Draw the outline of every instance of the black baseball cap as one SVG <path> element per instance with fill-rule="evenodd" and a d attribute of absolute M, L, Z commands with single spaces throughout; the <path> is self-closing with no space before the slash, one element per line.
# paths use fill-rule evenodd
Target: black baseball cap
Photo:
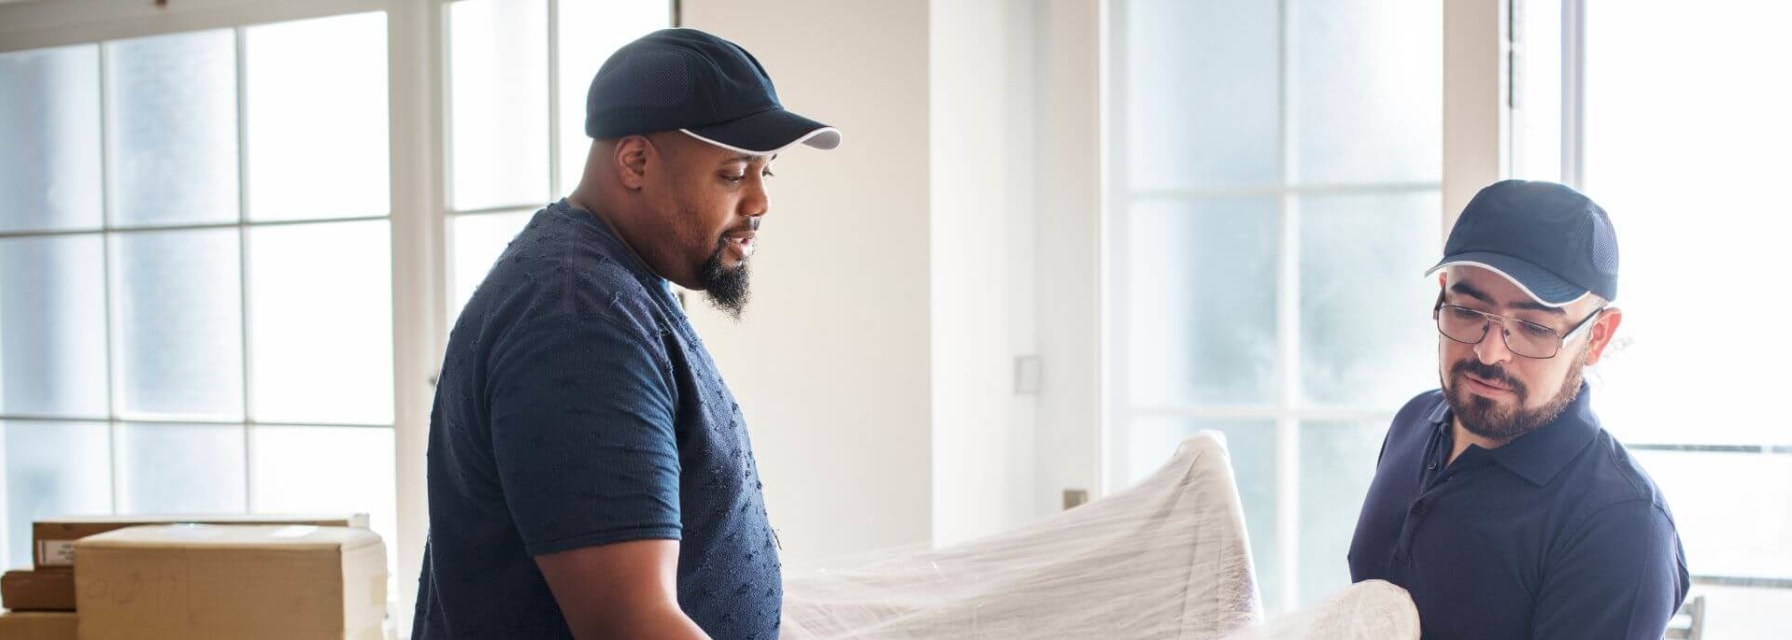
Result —
<path fill-rule="evenodd" d="M 1444 259 L 1427 271 L 1427 276 L 1450 266 L 1465 265 L 1488 269 L 1515 283 L 1539 303 L 1553 307 L 1565 306 L 1590 293 L 1615 302 L 1617 294 L 1619 255 L 1615 232 L 1606 211 L 1580 192 L 1561 184 L 1538 181 L 1508 180 L 1485 187 L 1469 203 L 1458 218 L 1446 242 Z"/>
<path fill-rule="evenodd" d="M 839 130 L 784 109 L 764 67 L 743 48 L 727 40 L 696 29 L 676 28 L 656 31 L 619 48 L 595 75 L 588 94 L 585 129 L 590 138 L 601 139 L 676 130 L 727 149 L 758 155 L 771 154 L 799 143 L 822 149 L 833 149 L 842 142 Z"/>

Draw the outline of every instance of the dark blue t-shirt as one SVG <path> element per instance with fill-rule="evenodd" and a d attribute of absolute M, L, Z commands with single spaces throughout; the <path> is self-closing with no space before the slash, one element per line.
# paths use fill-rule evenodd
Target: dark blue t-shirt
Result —
<path fill-rule="evenodd" d="M 541 210 L 507 248 L 465 307 L 451 334 L 435 398 L 428 444 L 429 537 L 421 576 L 413 637 L 417 640 L 572 637 L 533 556 L 626 541 L 682 538 L 677 576 L 679 606 L 715 639 L 767 640 L 777 637 L 782 593 L 777 543 L 765 513 L 759 479 L 742 414 L 663 279 L 655 275 L 594 216 L 562 201 Z"/>
<path fill-rule="evenodd" d="M 1583 384 L 1577 399 L 1555 420 L 1494 450 L 1471 445 L 1451 463 L 1453 417 L 1441 391 L 1426 392 L 1408 403 L 1397 415 L 1387 435 L 1374 479 L 1365 500 L 1348 557 L 1353 580 L 1383 579 L 1407 589 L 1416 603 L 1425 640 L 1565 640 L 1598 639 L 1657 640 L 1685 596 L 1690 582 L 1675 525 L 1662 494 L 1625 448 L 1601 428 L 1590 407 L 1590 388 Z"/>

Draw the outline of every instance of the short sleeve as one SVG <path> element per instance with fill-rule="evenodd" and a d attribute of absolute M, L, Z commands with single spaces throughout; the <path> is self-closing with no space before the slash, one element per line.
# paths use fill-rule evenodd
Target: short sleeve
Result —
<path fill-rule="evenodd" d="M 1532 637 L 1539 640 L 1595 638 L 1659 640 L 1674 613 L 1684 599 L 1689 582 L 1675 529 L 1664 511 L 1646 500 L 1634 500 L 1607 507 L 1592 516 L 1585 528 L 1552 559 L 1537 600 Z"/>
<path fill-rule="evenodd" d="M 662 346 L 639 328 L 589 314 L 557 313 L 524 321 L 506 335 L 492 352 L 488 380 L 492 445 L 501 488 L 526 550 L 532 556 L 626 541 L 680 538 L 679 461 L 675 431 L 676 391 Z"/>

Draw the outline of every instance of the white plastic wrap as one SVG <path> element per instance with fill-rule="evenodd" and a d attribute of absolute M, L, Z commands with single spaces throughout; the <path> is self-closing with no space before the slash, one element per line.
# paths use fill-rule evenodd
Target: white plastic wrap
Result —
<path fill-rule="evenodd" d="M 1008 533 L 952 547 L 887 554 L 856 568 L 786 575 L 782 637 L 788 640 L 903 639 L 952 640 L 1066 638 L 1207 640 L 1223 638 L 1262 620 L 1242 512 L 1222 435 L 1205 431 L 1183 443 L 1172 460 L 1135 487 Z"/>
<path fill-rule="evenodd" d="M 1378 579 L 1355 584 L 1314 606 L 1293 614 L 1279 617 L 1267 625 L 1250 628 L 1231 636 L 1226 640 L 1420 640 L 1420 623 L 1415 606 L 1406 590 Z"/>

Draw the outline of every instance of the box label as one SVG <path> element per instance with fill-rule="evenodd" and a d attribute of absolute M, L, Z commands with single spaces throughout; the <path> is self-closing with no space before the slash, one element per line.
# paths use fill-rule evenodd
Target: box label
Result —
<path fill-rule="evenodd" d="M 73 566 L 74 560 L 74 540 L 45 540 L 39 542 L 37 563 L 41 566 Z"/>

